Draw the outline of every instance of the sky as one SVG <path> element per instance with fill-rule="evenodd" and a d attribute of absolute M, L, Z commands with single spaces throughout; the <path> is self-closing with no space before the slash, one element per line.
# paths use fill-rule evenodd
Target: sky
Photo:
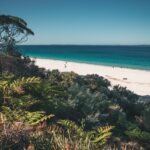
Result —
<path fill-rule="evenodd" d="M 28 27 L 32 29 L 36 35 L 30 36 L 28 40 L 25 44 L 80 44 L 113 45 L 119 44 L 122 45 L 147 44 L 150 44 L 150 0 L 0 0 L 0 14 L 3 14 L 17 16 L 22 18 L 28 23 Z"/>

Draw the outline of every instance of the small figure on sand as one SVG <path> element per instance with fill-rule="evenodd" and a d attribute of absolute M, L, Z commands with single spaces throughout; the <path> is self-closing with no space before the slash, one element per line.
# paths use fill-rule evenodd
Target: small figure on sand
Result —
<path fill-rule="evenodd" d="M 64 67 L 67 68 L 67 62 L 65 62 Z"/>

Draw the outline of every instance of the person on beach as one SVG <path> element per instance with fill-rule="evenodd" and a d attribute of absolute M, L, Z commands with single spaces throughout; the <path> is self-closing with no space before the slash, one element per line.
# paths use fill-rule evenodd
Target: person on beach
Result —
<path fill-rule="evenodd" d="M 66 61 L 64 66 L 65 66 L 66 69 L 67 67 L 67 63 Z"/>

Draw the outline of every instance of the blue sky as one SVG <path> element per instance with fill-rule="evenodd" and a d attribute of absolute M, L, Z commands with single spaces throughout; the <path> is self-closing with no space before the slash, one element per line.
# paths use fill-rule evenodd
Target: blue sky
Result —
<path fill-rule="evenodd" d="M 25 44 L 150 44 L 150 0 L 0 0 L 0 14 L 8 14 L 18 16 L 26 20 L 30 28 L 35 32 L 35 36 L 30 36 L 28 42 Z"/>

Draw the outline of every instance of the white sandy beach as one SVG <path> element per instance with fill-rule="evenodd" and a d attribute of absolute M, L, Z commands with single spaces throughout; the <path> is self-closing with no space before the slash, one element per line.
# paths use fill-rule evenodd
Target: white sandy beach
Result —
<path fill-rule="evenodd" d="M 72 62 L 60 61 L 61 60 L 42 59 L 37 58 L 33 60 L 35 60 L 37 65 L 40 67 L 41 67 L 52 70 L 54 69 L 58 69 L 59 71 L 64 72 L 72 71 L 76 73 L 81 75 L 92 74 L 97 74 L 104 77 L 110 81 L 112 85 L 119 85 L 123 86 L 139 95 L 150 95 L 150 71 L 139 70 L 133 69 L 124 68 L 114 67 L 105 66 L 89 64 Z"/>

